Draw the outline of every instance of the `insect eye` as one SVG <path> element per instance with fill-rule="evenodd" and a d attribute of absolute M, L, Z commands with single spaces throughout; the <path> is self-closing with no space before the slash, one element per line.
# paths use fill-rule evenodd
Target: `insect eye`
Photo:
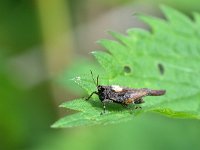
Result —
<path fill-rule="evenodd" d="M 100 91 L 104 91 L 105 88 L 101 86 L 98 86 L 98 90 Z"/>

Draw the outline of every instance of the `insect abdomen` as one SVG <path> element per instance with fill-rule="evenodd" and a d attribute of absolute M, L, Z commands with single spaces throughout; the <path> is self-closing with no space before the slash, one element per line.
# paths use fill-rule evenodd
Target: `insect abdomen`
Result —
<path fill-rule="evenodd" d="M 148 95 L 151 96 L 160 96 L 165 94 L 167 92 L 164 90 L 149 90 L 149 91 Z"/>

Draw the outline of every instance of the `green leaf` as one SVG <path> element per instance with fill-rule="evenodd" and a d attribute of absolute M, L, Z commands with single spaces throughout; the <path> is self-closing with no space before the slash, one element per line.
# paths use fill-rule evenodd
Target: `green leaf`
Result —
<path fill-rule="evenodd" d="M 97 51 L 92 53 L 106 72 L 101 74 L 99 81 L 101 85 L 113 85 L 111 84 L 136 88 L 166 89 L 166 95 L 159 97 L 145 97 L 145 103 L 141 105 L 143 109 L 130 111 L 117 104 L 109 104 L 108 108 L 108 113 L 104 115 L 100 115 L 102 109 L 102 105 L 97 96 L 93 96 L 92 100 L 86 101 L 83 99 L 74 100 L 63 104 L 60 106 L 70 109 L 80 111 L 74 114 L 69 115 L 57 121 L 52 127 L 70 127 L 87 125 L 88 126 L 100 124 L 109 124 L 116 123 L 133 119 L 138 114 L 150 111 L 158 112 L 167 116 L 183 118 L 193 118 L 200 119 L 200 82 L 199 78 L 200 72 L 200 44 L 199 40 L 200 36 L 199 32 L 200 16 L 198 13 L 194 13 L 195 22 L 180 12 L 171 8 L 166 6 L 161 6 L 162 9 L 167 20 L 141 15 L 138 16 L 141 20 L 147 23 L 151 27 L 152 32 L 141 29 L 134 28 L 127 31 L 127 35 L 123 35 L 115 32 L 109 32 L 117 41 L 105 40 L 100 40 L 98 43 L 108 50 L 108 52 L 103 52 Z M 89 73 L 87 75 L 74 80 L 90 94 L 92 92 L 96 90 L 96 88 Z"/>

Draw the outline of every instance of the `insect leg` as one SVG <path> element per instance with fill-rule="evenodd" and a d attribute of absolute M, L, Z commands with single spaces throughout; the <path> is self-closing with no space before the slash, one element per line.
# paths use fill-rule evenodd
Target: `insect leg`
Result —
<path fill-rule="evenodd" d="M 142 107 L 140 106 L 135 106 L 135 109 L 142 109 Z"/>
<path fill-rule="evenodd" d="M 134 104 L 139 104 L 144 103 L 144 101 L 141 97 L 140 99 L 136 99 L 134 102 Z M 142 107 L 140 106 L 135 106 L 135 109 L 142 109 Z"/>
<path fill-rule="evenodd" d="M 134 104 L 139 104 L 144 103 L 144 101 L 141 97 L 140 99 L 136 99 L 134 102 Z"/>
<path fill-rule="evenodd" d="M 135 107 L 133 108 L 128 106 L 130 105 L 123 103 L 120 104 L 127 109 L 128 109 L 128 110 L 130 114 L 133 114 L 133 110 L 137 109 Z"/>
<path fill-rule="evenodd" d="M 106 110 L 106 106 L 104 101 L 103 103 L 103 110 L 104 114 Z"/>
<path fill-rule="evenodd" d="M 97 94 L 98 96 L 98 92 L 96 91 L 95 91 L 91 93 L 88 98 L 85 99 L 88 100 L 92 97 L 93 94 Z"/>
<path fill-rule="evenodd" d="M 129 109 L 128 104 L 122 103 L 121 104 L 122 106 Z"/>
<path fill-rule="evenodd" d="M 103 112 L 100 113 L 100 115 L 101 115 L 105 114 L 106 110 L 105 102 L 101 102 L 103 103 Z"/>
<path fill-rule="evenodd" d="M 112 103 L 114 101 L 109 99 L 105 99 L 102 101 L 103 107 L 103 113 L 102 111 L 101 115 L 104 114 L 105 114 L 106 110 L 106 103 Z"/>

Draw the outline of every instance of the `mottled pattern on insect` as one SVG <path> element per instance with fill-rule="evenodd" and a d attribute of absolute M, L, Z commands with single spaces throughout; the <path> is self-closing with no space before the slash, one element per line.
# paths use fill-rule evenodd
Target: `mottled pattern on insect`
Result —
<path fill-rule="evenodd" d="M 148 96 L 160 96 L 165 94 L 167 92 L 164 90 L 153 90 L 146 88 L 137 89 L 133 88 L 123 87 L 117 85 L 113 85 L 109 86 L 99 85 L 98 82 L 99 76 L 97 76 L 97 78 L 96 83 L 92 72 L 91 70 L 91 72 L 92 78 L 96 86 L 98 91 L 96 91 L 92 92 L 86 100 L 89 100 L 93 94 L 99 95 L 98 96 L 99 98 L 103 104 L 104 114 L 106 110 L 106 103 L 110 103 L 112 102 L 120 104 L 127 107 L 130 104 L 139 104 L 144 103 L 143 97 Z"/>

